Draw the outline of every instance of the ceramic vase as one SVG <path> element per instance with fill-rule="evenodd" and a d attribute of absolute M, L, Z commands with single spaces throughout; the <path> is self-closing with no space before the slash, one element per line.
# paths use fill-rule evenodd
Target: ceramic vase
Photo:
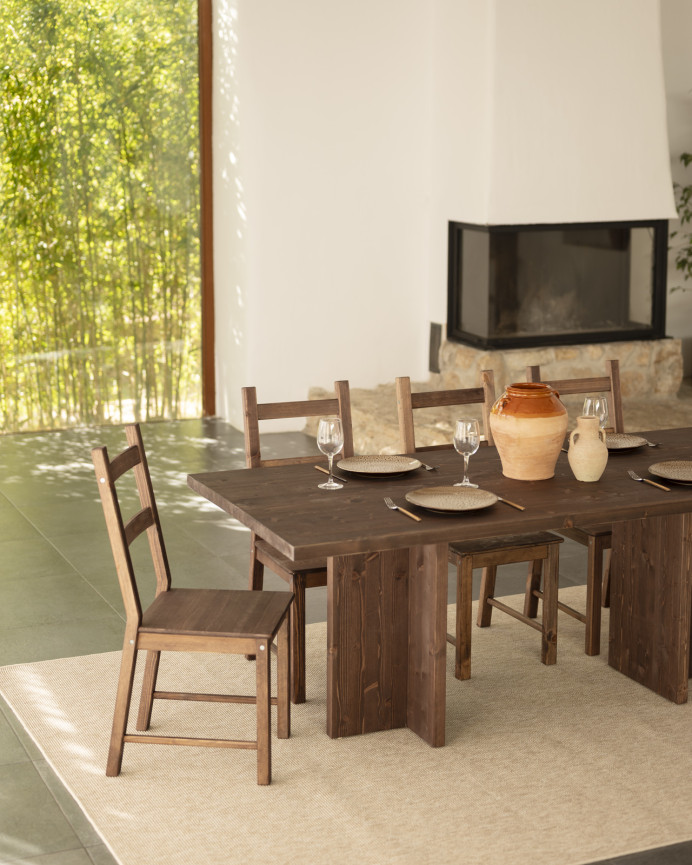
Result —
<path fill-rule="evenodd" d="M 599 480 L 605 469 L 608 458 L 608 453 L 605 430 L 600 428 L 599 418 L 594 416 L 579 416 L 577 420 L 577 427 L 570 433 L 569 440 L 568 461 L 574 475 L 577 480 L 585 482 L 594 482 Z"/>
<path fill-rule="evenodd" d="M 517 383 L 508 386 L 492 407 L 490 415 L 490 429 L 501 460 L 503 474 L 508 478 L 531 481 L 547 479 L 554 476 L 555 467 L 567 429 L 567 412 L 556 391 L 545 383 Z"/>

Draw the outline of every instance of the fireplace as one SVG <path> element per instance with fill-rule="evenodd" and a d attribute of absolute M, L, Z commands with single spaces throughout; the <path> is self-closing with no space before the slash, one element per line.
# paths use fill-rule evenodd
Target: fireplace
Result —
<path fill-rule="evenodd" d="M 456 222 L 449 223 L 448 302 L 447 339 L 484 349 L 530 347 L 664 338 L 665 325 L 666 274 L 668 229 L 666 219 L 653 221 L 485 226 Z"/>

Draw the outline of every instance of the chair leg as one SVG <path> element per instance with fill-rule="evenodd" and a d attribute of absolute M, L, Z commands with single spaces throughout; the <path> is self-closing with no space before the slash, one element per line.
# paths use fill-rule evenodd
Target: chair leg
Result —
<path fill-rule="evenodd" d="M 605 551 L 605 563 L 602 586 L 602 606 L 606 608 L 610 607 L 610 574 L 611 554 L 611 550 L 610 548 Z"/>
<path fill-rule="evenodd" d="M 462 680 L 470 679 L 471 674 L 472 609 L 472 582 L 473 564 L 471 556 L 460 556 L 457 563 L 456 619 L 455 678 Z"/>
<path fill-rule="evenodd" d="M 264 565 L 258 561 L 255 547 L 256 537 L 254 531 L 251 535 L 250 557 L 249 580 L 249 589 L 252 591 L 262 591 L 263 585 Z M 254 661 L 256 656 L 250 654 L 245 656 L 247 660 Z"/>
<path fill-rule="evenodd" d="M 290 737 L 290 714 L 291 710 L 290 695 L 290 623 L 289 616 L 286 616 L 279 630 L 277 637 L 277 737 L 283 739 Z"/>
<path fill-rule="evenodd" d="M 153 694 L 155 690 L 157 678 L 160 656 L 160 651 L 148 651 L 147 653 L 141 693 L 140 703 L 136 727 L 137 731 L 145 731 L 149 729 L 153 704 Z"/>
<path fill-rule="evenodd" d="M 258 561 L 255 546 L 255 537 L 253 532 L 251 543 L 249 581 L 249 590 L 262 591 L 263 585 L 264 565 Z"/>
<path fill-rule="evenodd" d="M 290 585 L 294 596 L 290 609 L 291 635 L 290 639 L 291 645 L 291 682 L 292 702 L 296 704 L 304 703 L 306 699 L 305 670 L 305 576 L 301 574 L 293 574 Z"/>
<path fill-rule="evenodd" d="M 262 785 L 267 785 L 271 783 L 271 726 L 270 701 L 270 644 L 265 640 L 257 640 L 256 665 L 256 699 L 257 721 L 257 784 Z"/>
<path fill-rule="evenodd" d="M 544 566 L 542 617 L 542 636 L 541 659 L 544 664 L 549 665 L 555 664 L 557 660 L 558 601 L 559 559 L 558 544 L 550 544 L 548 550 L 548 556 Z"/>
<path fill-rule="evenodd" d="M 482 569 L 482 574 L 477 619 L 477 627 L 487 627 L 491 625 L 492 609 L 492 605 L 488 604 L 488 599 L 494 597 L 497 568 L 496 566 L 489 566 Z"/>
<path fill-rule="evenodd" d="M 115 708 L 107 762 L 106 775 L 112 777 L 119 775 L 121 768 L 124 744 L 124 737 L 129 713 L 137 655 L 136 642 L 136 634 L 126 632 L 122 653 Z"/>
<path fill-rule="evenodd" d="M 585 653 L 592 656 L 600 654 L 601 606 L 603 559 L 603 548 L 601 540 L 591 537 L 588 543 L 587 553 L 588 557 L 587 564 L 587 595 L 586 600 Z"/>
<path fill-rule="evenodd" d="M 533 592 L 540 590 L 543 567 L 543 560 L 537 559 L 529 563 L 529 569 L 526 584 L 524 606 L 524 615 L 533 619 L 537 618 L 539 597 Z"/>

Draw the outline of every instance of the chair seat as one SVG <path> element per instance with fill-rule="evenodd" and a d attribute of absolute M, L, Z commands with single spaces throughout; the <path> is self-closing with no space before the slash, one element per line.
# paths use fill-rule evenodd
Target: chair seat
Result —
<path fill-rule="evenodd" d="M 531 547 L 553 544 L 562 543 L 562 538 L 555 534 L 548 532 L 537 532 L 530 534 L 507 536 L 450 543 L 449 548 L 449 554 L 466 555 L 491 552 L 496 549 L 500 549 L 506 552 L 521 551 Z"/>
<path fill-rule="evenodd" d="M 257 538 L 256 543 L 257 557 L 265 564 L 274 565 L 283 570 L 290 573 L 307 572 L 315 572 L 324 571 L 326 576 L 327 562 L 325 557 L 300 559 L 292 560 L 282 554 L 264 540 Z"/>
<path fill-rule="evenodd" d="M 271 640 L 276 633 L 293 599 L 292 593 L 271 591 L 255 592 L 244 590 L 207 590 L 182 588 L 168 590 L 157 597 L 143 614 L 140 632 L 153 634 L 160 633 L 212 637 L 235 637 Z"/>

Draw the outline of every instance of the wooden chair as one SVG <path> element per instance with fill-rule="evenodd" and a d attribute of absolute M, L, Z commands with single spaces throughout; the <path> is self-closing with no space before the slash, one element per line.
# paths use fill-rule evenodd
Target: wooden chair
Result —
<path fill-rule="evenodd" d="M 601 605 L 609 606 L 609 585 L 610 553 L 612 545 L 612 530 L 610 525 L 590 525 L 559 530 L 561 534 L 587 547 L 587 596 L 585 614 L 560 602 L 559 609 L 585 624 L 585 654 L 590 655 L 600 654 Z M 624 425 L 618 360 L 607 360 L 606 365 L 606 375 L 571 379 L 551 380 L 545 382 L 555 389 L 562 396 L 578 394 L 607 394 L 609 406 L 610 429 L 617 433 L 624 433 Z M 527 381 L 542 381 L 539 364 L 526 367 Z M 535 586 L 533 590 L 539 598 L 541 593 Z"/>
<path fill-rule="evenodd" d="M 106 774 L 113 777 L 120 773 L 125 743 L 166 744 L 257 749 L 257 784 L 269 784 L 271 780 L 271 731 L 270 704 L 277 704 L 278 738 L 288 738 L 290 733 L 289 668 L 289 642 L 288 614 L 293 598 L 289 592 L 253 593 L 247 591 L 171 588 L 171 576 L 139 425 L 125 426 L 128 448 L 111 460 L 105 447 L 94 448 L 91 452 L 126 614 L 126 626 Z M 257 703 L 257 740 L 189 738 L 155 734 L 139 735 L 126 732 L 137 656 L 139 650 L 147 650 L 145 670 L 136 729 L 143 732 L 149 729 L 154 699 L 247 703 Z M 169 651 L 256 654 L 256 695 L 250 696 L 169 692 L 155 690 L 161 650 Z M 156 577 L 156 596 L 143 612 L 129 547 L 146 530 Z M 141 509 L 128 520 L 124 521 L 116 489 L 116 482 L 129 471 L 133 472 Z M 270 650 L 277 639 L 277 698 L 270 697 Z"/>
<path fill-rule="evenodd" d="M 290 560 L 252 532 L 251 543 L 249 586 L 251 590 L 262 590 L 264 567 L 268 568 L 288 583 L 294 595 L 294 602 L 291 608 L 291 698 L 294 703 L 305 702 L 305 589 L 327 585 L 327 559 Z M 289 419 L 336 415 L 341 418 L 344 434 L 344 446 L 340 456 L 347 457 L 353 456 L 353 441 L 349 385 L 347 381 L 336 381 L 335 385 L 336 397 L 306 401 L 258 404 L 255 387 L 242 388 L 245 441 L 246 465 L 251 468 L 306 463 L 312 463 L 322 457 L 316 455 L 266 459 L 261 456 L 259 422 L 275 419 Z"/>
<path fill-rule="evenodd" d="M 490 627 L 493 606 L 541 632 L 541 658 L 544 664 L 555 664 L 557 648 L 557 595 L 560 537 L 547 531 L 528 534 L 449 544 L 449 561 L 457 567 L 456 634 L 447 634 L 447 640 L 455 646 L 455 676 L 459 679 L 469 679 L 471 671 L 472 570 L 482 567 L 482 577 L 477 622 L 478 627 Z M 410 454 L 454 447 L 450 444 L 416 446 L 413 411 L 417 410 L 453 406 L 480 405 L 485 436 L 484 446 L 493 445 L 489 416 L 494 400 L 494 373 L 488 370 L 481 373 L 482 385 L 477 388 L 436 391 L 412 392 L 409 377 L 396 378 L 398 417 L 402 452 Z M 545 591 L 541 622 L 536 620 L 535 600 L 520 613 L 494 597 L 497 569 L 501 565 L 528 561 L 527 596 L 533 598 L 530 590 L 540 585 L 542 573 Z"/>

